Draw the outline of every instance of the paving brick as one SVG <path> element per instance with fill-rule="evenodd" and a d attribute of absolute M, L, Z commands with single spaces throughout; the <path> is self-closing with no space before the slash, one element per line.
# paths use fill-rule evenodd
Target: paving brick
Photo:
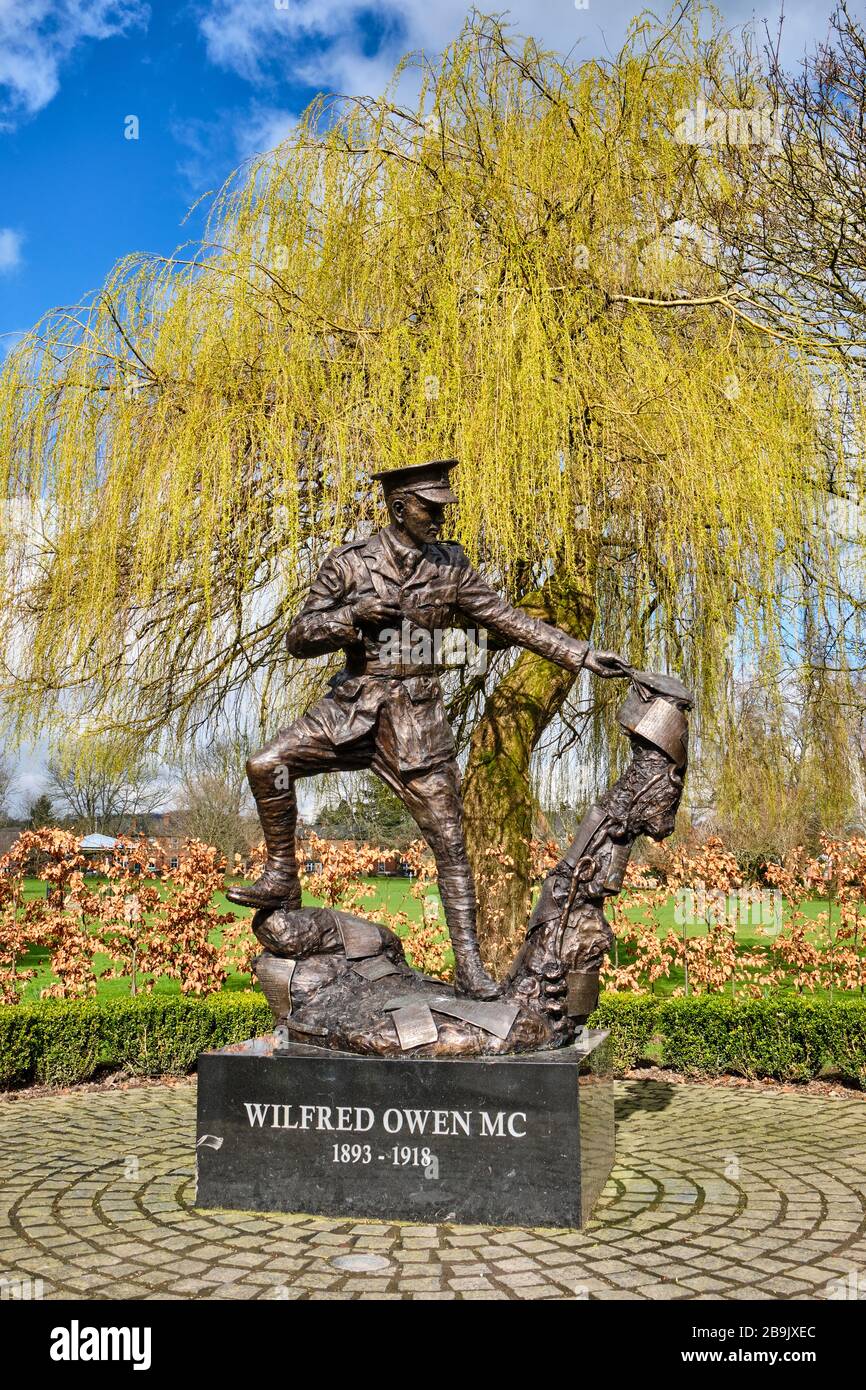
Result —
<path fill-rule="evenodd" d="M 0 1128 L 0 1276 L 43 1278 L 45 1298 L 209 1298 L 343 1300 L 744 1299 L 773 1300 L 824 1297 L 853 1271 L 866 1281 L 866 1157 L 861 1137 L 866 1112 L 860 1100 L 629 1081 L 616 1084 L 620 1102 L 616 1169 L 585 1231 L 378 1222 L 298 1213 L 198 1212 L 193 1207 L 195 1085 L 19 1098 L 4 1111 Z M 386 1253 L 389 1269 L 360 1276 L 333 1269 L 335 1253 Z M 740 1178 L 724 1177 L 725 1155 L 737 1155 Z M 124 1176 L 129 1155 L 139 1160 L 136 1179 Z"/>

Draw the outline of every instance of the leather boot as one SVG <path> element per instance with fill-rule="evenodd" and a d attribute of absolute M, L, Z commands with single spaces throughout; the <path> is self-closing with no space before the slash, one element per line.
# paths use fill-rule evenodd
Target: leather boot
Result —
<path fill-rule="evenodd" d="M 253 793 L 268 853 L 263 872 L 254 884 L 238 885 L 226 891 L 226 896 L 232 903 L 257 908 L 282 906 L 290 910 L 299 909 L 303 903 L 297 869 L 295 835 L 297 816 L 297 804 L 294 788 L 278 794 L 261 794 L 253 784 Z"/>
<path fill-rule="evenodd" d="M 486 971 L 479 952 L 476 931 L 476 904 L 474 882 L 469 864 L 462 866 L 440 866 L 438 872 L 438 884 L 455 958 L 455 993 L 478 999 L 493 999 L 500 996 L 503 988 Z"/>

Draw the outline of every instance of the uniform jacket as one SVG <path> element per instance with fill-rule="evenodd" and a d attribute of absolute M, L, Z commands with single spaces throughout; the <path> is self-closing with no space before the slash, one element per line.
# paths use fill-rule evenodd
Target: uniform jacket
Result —
<path fill-rule="evenodd" d="M 506 643 L 522 646 L 576 672 L 582 668 L 589 645 L 515 608 L 484 582 L 458 543 L 447 541 L 426 545 L 410 573 L 404 563 L 407 554 L 388 527 L 367 539 L 337 547 L 324 561 L 286 638 L 290 655 L 307 658 L 344 649 L 346 668 L 332 681 L 333 691 L 326 699 L 340 702 L 346 717 L 328 722 L 337 726 L 332 736 L 336 743 L 350 743 L 372 730 L 386 704 L 396 738 L 401 771 L 419 771 L 456 754 L 434 666 L 383 659 L 383 633 L 394 628 L 393 622 L 360 631 L 353 618 L 353 604 L 362 598 L 376 596 L 398 605 L 404 622 L 403 657 L 419 649 L 412 636 L 467 625 L 487 630 Z"/>

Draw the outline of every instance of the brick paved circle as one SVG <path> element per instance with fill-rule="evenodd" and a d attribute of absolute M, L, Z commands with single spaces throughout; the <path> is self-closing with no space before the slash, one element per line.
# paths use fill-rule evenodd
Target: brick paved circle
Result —
<path fill-rule="evenodd" d="M 622 1299 L 866 1297 L 866 1106 L 861 1101 L 639 1081 L 617 1082 L 617 1164 L 589 1227 L 582 1232 L 363 1222 L 306 1216 L 197 1211 L 193 1206 L 195 1084 L 10 1099 L 0 1103 L 0 1278 L 42 1280 L 45 1298 L 221 1298 Z M 334 1256 L 376 1254 L 389 1262 L 380 1272 L 354 1272 L 334 1266 Z"/>

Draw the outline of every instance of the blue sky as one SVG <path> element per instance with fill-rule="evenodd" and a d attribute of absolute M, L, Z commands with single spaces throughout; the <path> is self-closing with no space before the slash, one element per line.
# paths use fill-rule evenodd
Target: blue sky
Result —
<path fill-rule="evenodd" d="M 320 91 L 379 92 L 404 51 L 419 47 L 434 55 L 459 31 L 469 0 L 151 0 L 0 0 L 0 358 L 47 309 L 76 301 L 103 282 L 115 261 L 131 251 L 171 252 L 201 227 L 201 212 L 182 225 L 188 208 L 205 191 L 216 188 L 242 159 L 280 143 L 305 105 Z M 639 4 L 632 0 L 503 0 L 479 8 L 508 12 L 519 33 L 532 34 L 547 46 L 588 56 L 615 50 Z M 824 35 L 833 0 L 787 0 L 784 53 L 795 62 L 806 44 Z M 733 25 L 755 17 L 776 23 L 778 0 L 717 0 L 717 7 Z M 21 759 L 19 795 L 23 799 L 39 786 L 39 753 Z M 137 138 L 131 139 L 130 116 L 137 119 Z"/>

